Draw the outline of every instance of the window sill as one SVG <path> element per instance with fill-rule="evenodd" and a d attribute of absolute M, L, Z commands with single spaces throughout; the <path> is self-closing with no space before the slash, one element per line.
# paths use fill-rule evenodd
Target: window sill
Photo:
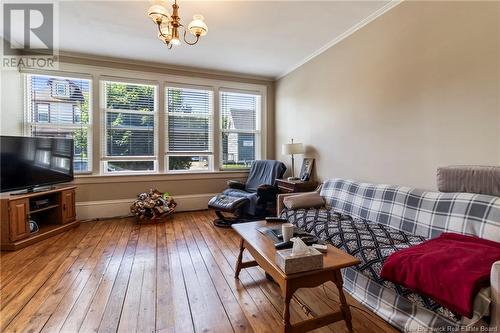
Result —
<path fill-rule="evenodd" d="M 176 172 L 162 173 L 140 174 L 117 174 L 95 175 L 75 175 L 74 184 L 96 184 L 113 183 L 136 182 L 159 181 L 181 181 L 192 180 L 215 179 L 236 179 L 247 178 L 248 174 L 248 170 L 238 169 L 239 170 L 221 171 L 191 172 Z"/>

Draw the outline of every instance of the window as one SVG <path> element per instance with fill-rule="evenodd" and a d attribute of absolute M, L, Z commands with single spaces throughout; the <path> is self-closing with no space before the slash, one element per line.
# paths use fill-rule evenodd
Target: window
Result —
<path fill-rule="evenodd" d="M 260 95 L 243 93 L 226 92 L 224 91 L 220 93 L 220 106 L 221 143 L 222 149 L 221 164 L 222 168 L 229 169 L 248 168 L 254 160 L 260 158 L 260 125 L 259 120 L 261 100 Z"/>
<path fill-rule="evenodd" d="M 172 171 L 195 171 L 212 170 L 213 142 L 213 92 L 210 90 L 189 88 L 167 87 L 166 92 L 167 123 L 166 126 L 166 159 L 167 170 Z"/>
<path fill-rule="evenodd" d="M 62 80 L 54 80 L 51 85 L 52 91 L 52 97 L 59 98 L 70 98 L 70 85 L 68 81 Z"/>
<path fill-rule="evenodd" d="M 253 161 L 263 157 L 265 150 L 265 122 L 264 113 L 266 90 L 264 85 L 205 79 L 185 78 L 163 74 L 139 73 L 134 77 L 106 76 L 99 67 L 87 66 L 76 67 L 74 73 L 27 71 L 22 74 L 25 79 L 25 118 L 24 134 L 42 137 L 65 137 L 74 139 L 74 172 L 97 175 L 207 172 L 225 170 L 248 169 Z M 106 74 L 115 75 L 111 69 L 106 69 Z M 93 105 L 100 108 L 92 110 Z M 116 70 L 116 75 L 123 75 Z"/>
<path fill-rule="evenodd" d="M 35 119 L 37 119 L 38 123 L 48 123 L 49 121 L 49 112 L 50 104 L 44 103 L 37 103 L 36 106 L 36 114 Z"/>
<path fill-rule="evenodd" d="M 103 86 L 104 119 L 103 158 L 103 167 L 104 173 L 137 172 L 153 172 L 157 170 L 155 143 L 156 139 L 156 86 L 150 85 L 104 81 Z"/>
<path fill-rule="evenodd" d="M 91 172 L 91 128 L 90 91 L 91 81 L 87 79 L 26 74 L 26 84 L 25 94 L 27 111 L 26 122 L 27 131 L 31 136 L 46 137 L 65 137 L 74 139 L 74 173 L 86 173 Z M 74 116 L 75 109 L 78 113 L 78 117 Z M 54 93 L 56 90 L 62 94 Z"/>

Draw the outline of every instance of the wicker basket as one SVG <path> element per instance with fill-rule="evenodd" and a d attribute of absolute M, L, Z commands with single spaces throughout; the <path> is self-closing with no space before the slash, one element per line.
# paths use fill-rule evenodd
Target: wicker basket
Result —
<path fill-rule="evenodd" d="M 138 224 L 156 224 L 163 223 L 169 221 L 171 221 L 173 218 L 173 213 L 169 213 L 164 216 L 152 219 L 153 218 L 141 218 L 137 216 L 135 216 L 135 219 Z"/>

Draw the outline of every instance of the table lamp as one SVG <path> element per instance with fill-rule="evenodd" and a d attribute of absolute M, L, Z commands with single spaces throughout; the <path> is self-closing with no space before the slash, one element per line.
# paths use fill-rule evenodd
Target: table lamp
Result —
<path fill-rule="evenodd" d="M 304 147 L 302 143 L 294 143 L 292 138 L 291 143 L 283 144 L 282 147 L 282 153 L 285 155 L 291 155 L 292 166 L 292 170 L 291 171 L 292 177 L 288 177 L 288 180 L 297 180 L 300 178 L 295 177 L 294 166 L 294 155 L 297 154 L 303 154 L 305 151 Z"/>

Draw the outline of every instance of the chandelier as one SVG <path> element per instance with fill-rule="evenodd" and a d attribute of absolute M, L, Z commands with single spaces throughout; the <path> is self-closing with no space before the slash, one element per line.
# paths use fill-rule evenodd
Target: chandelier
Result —
<path fill-rule="evenodd" d="M 201 15 L 194 15 L 192 20 L 189 24 L 187 28 L 180 22 L 179 11 L 179 7 L 177 4 L 177 0 L 175 0 L 172 6 L 172 14 L 170 14 L 166 8 L 161 5 L 154 5 L 149 8 L 148 15 L 158 27 L 158 38 L 161 40 L 171 49 L 173 45 L 180 45 L 181 41 L 179 36 L 181 27 L 183 30 L 183 39 L 186 44 L 193 45 L 197 43 L 201 36 L 205 36 L 208 32 L 208 28 L 204 21 L 204 17 Z M 186 37 L 188 30 L 195 38 L 195 40 L 190 42 Z"/>

